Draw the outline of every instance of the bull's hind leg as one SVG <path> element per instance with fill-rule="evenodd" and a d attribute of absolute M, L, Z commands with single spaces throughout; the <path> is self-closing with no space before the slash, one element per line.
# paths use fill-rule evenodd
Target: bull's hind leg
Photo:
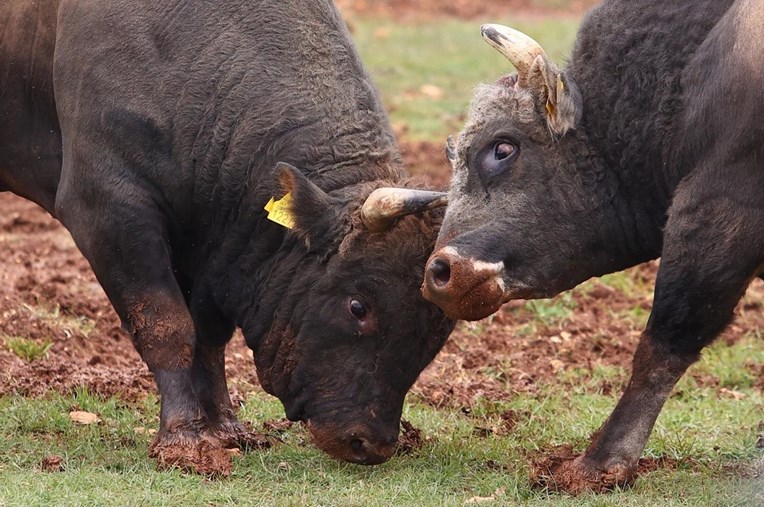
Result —
<path fill-rule="evenodd" d="M 748 159 L 726 167 L 729 186 L 717 185 L 709 173 L 700 173 L 683 183 L 676 194 L 665 231 L 665 242 L 656 287 L 652 313 L 634 356 L 632 377 L 616 408 L 594 437 L 585 454 L 561 465 L 542 481 L 548 485 L 575 493 L 585 490 L 601 491 L 631 482 L 639 459 L 662 407 L 676 383 L 690 365 L 697 360 L 703 347 L 712 342 L 731 320 L 736 305 L 751 280 L 762 271 L 763 242 L 762 175 L 762 157 L 752 153 Z M 725 188 L 742 190 L 725 192 Z"/>
<path fill-rule="evenodd" d="M 196 343 L 195 325 L 173 272 L 168 237 L 164 217 L 156 205 L 158 196 L 151 196 L 125 178 L 111 188 L 106 177 L 101 181 L 73 181 L 77 175 L 73 175 L 59 193 L 56 204 L 57 214 L 70 231 L 78 246 L 89 261 L 98 279 L 117 312 L 129 330 L 135 346 L 154 376 L 161 400 L 160 429 L 149 451 L 161 466 L 176 466 L 206 474 L 228 474 L 231 468 L 230 457 L 221 444 L 210 434 L 206 413 L 195 391 L 194 380 L 194 351 Z M 104 169 L 102 159 L 101 174 L 112 174 Z M 86 170 L 80 175 L 90 175 Z"/>

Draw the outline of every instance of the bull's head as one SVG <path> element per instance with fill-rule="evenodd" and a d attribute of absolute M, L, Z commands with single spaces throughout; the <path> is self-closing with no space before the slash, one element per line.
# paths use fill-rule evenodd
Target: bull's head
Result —
<path fill-rule="evenodd" d="M 430 258 L 423 287 L 424 296 L 438 305 L 454 318 L 473 320 L 488 316 L 510 299 L 549 297 L 598 273 L 590 271 L 593 262 L 613 271 L 609 234 L 618 229 L 607 222 L 603 211 L 614 197 L 617 181 L 594 160 L 591 148 L 581 124 L 583 104 L 579 89 L 567 73 L 550 61 L 538 43 L 520 32 L 497 25 L 484 25 L 481 30 L 485 40 L 513 63 L 518 73 L 503 77 L 493 84 L 479 86 L 470 106 L 468 120 L 455 145 L 450 138 L 446 152 L 454 167 L 447 211 L 434 254 Z"/>
<path fill-rule="evenodd" d="M 281 399 L 289 419 L 305 421 L 317 446 L 336 458 L 363 464 L 381 463 L 393 454 L 397 441 L 404 396 L 419 374 L 442 347 L 454 324 L 438 307 L 422 298 L 419 288 L 428 254 L 433 250 L 443 210 L 428 210 L 445 204 L 445 194 L 411 189 L 374 188 L 381 183 L 364 183 L 326 193 L 293 167 L 281 163 L 277 169 L 282 193 L 291 194 L 290 213 L 295 223 L 283 249 L 282 266 L 274 266 L 270 286 L 279 287 L 275 318 L 262 337 L 252 342 L 259 377 L 264 388 Z"/>

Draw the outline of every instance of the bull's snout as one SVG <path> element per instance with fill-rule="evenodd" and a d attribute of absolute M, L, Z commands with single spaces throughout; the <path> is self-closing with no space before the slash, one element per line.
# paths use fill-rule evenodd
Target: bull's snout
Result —
<path fill-rule="evenodd" d="M 359 435 L 350 438 L 349 444 L 352 454 L 352 458 L 348 460 L 356 463 L 368 465 L 374 465 L 382 463 L 388 460 L 393 454 L 397 445 L 397 438 L 383 442 L 379 441 L 375 442 L 368 438 Z"/>
<path fill-rule="evenodd" d="M 309 431 L 314 442 L 319 448 L 334 458 L 358 464 L 369 465 L 381 464 L 389 459 L 394 454 L 398 440 L 398 432 L 385 436 L 373 434 L 369 428 L 360 427 L 342 430 L 338 431 L 334 426 L 318 426 L 309 422 Z"/>
<path fill-rule="evenodd" d="M 460 255 L 455 248 L 447 246 L 438 250 L 431 255 L 426 268 L 422 289 L 424 297 L 440 307 L 449 317 L 466 320 L 479 320 L 497 311 L 503 302 L 504 284 L 502 277 L 504 269 L 503 262 L 492 263 L 481 261 Z"/>

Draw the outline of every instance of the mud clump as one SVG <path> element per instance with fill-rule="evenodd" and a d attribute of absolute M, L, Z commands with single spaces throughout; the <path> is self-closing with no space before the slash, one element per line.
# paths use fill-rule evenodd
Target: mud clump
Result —
<path fill-rule="evenodd" d="M 173 439 L 168 442 L 157 440 L 151 446 L 149 455 L 156 460 L 158 470 L 165 470 L 176 468 L 188 472 L 200 474 L 212 478 L 229 476 L 232 470 L 232 455 L 237 453 L 238 449 L 228 449 L 207 440 Z"/>
<path fill-rule="evenodd" d="M 287 419 L 281 418 L 283 419 L 268 420 L 263 422 L 263 427 L 265 432 L 270 433 L 281 434 L 289 430 L 293 427 L 294 423 Z"/>
<path fill-rule="evenodd" d="M 661 468 L 676 469 L 679 461 L 665 456 L 657 458 L 646 457 L 640 459 L 634 470 L 630 470 L 622 466 L 615 466 L 605 471 L 587 469 L 582 463 L 583 454 L 574 453 L 571 445 L 562 445 L 550 451 L 543 451 L 541 456 L 532 459 L 531 465 L 530 480 L 532 488 L 566 493 L 577 495 L 586 492 L 605 493 L 613 490 L 618 487 L 630 487 L 638 477 Z"/>
<path fill-rule="evenodd" d="M 421 448 L 424 442 L 420 429 L 416 428 L 409 422 L 403 419 L 401 421 L 401 432 L 399 436 L 396 452 L 397 455 L 410 454 Z"/>
<path fill-rule="evenodd" d="M 41 470 L 45 472 L 63 472 L 64 470 L 63 464 L 64 458 L 58 455 L 48 455 L 43 458 L 40 464 Z"/>

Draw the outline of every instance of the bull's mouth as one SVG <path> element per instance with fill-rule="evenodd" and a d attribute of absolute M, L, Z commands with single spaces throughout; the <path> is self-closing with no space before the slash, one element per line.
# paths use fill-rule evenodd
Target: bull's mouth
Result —
<path fill-rule="evenodd" d="M 370 429 L 364 425 L 341 426 L 334 424 L 321 424 L 308 419 L 307 425 L 312 442 L 321 450 L 336 459 L 352 463 L 364 465 L 377 465 L 385 462 L 394 454 L 397 444 L 398 432 L 395 433 L 395 438 L 384 438 L 376 437 Z"/>
<path fill-rule="evenodd" d="M 454 319 L 479 320 L 496 312 L 505 301 L 505 283 L 502 276 L 503 270 L 500 263 L 482 263 L 456 256 L 448 246 L 440 256 L 432 256 L 421 289 L 424 298 L 439 306 L 447 316 Z M 477 264 L 480 269 L 474 269 Z"/>
<path fill-rule="evenodd" d="M 480 282 L 469 289 L 458 299 L 441 298 L 436 295 L 428 294 L 427 285 L 423 289 L 424 296 L 439 306 L 449 318 L 472 321 L 483 319 L 496 312 L 505 301 L 504 294 L 504 285 L 500 279 L 490 278 Z"/>

